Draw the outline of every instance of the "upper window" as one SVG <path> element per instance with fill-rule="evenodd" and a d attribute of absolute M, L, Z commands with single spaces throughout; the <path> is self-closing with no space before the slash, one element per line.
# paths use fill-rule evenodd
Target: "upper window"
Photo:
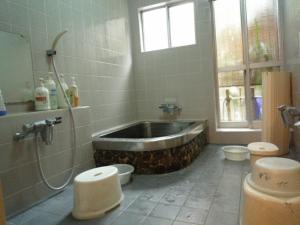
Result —
<path fill-rule="evenodd" d="M 219 107 L 219 117 L 220 127 L 254 127 L 262 119 L 262 74 L 267 71 L 279 70 L 282 63 L 280 55 L 280 41 L 278 17 L 278 0 L 214 0 L 214 15 L 217 55 L 217 71 Z"/>
<path fill-rule="evenodd" d="M 174 4 L 168 4 L 166 3 L 161 6 L 154 6 L 140 11 L 140 23 L 141 41 L 142 51 L 150 51 L 168 48 L 196 44 L 195 33 L 194 3 L 190 1 L 186 2 L 187 1 Z"/>

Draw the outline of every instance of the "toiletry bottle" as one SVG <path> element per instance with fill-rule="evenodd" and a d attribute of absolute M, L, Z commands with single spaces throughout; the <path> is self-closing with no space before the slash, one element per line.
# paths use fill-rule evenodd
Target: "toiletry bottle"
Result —
<path fill-rule="evenodd" d="M 6 107 L 5 106 L 4 99 L 2 95 L 2 91 L 0 89 L 0 116 L 3 116 L 7 114 Z"/>
<path fill-rule="evenodd" d="M 44 86 L 44 80 L 45 79 L 41 78 L 39 80 L 40 83 L 38 87 L 36 88 L 35 93 L 35 108 L 37 111 L 41 111 L 50 110 L 50 100 L 49 93 L 48 89 Z"/>
<path fill-rule="evenodd" d="M 61 108 L 67 108 L 68 106 L 68 105 L 65 98 L 63 93 L 60 87 L 58 87 L 58 93 L 57 91 L 58 95 L 58 107 Z M 60 74 L 60 81 L 64 91 L 66 94 L 68 98 L 69 101 L 70 99 L 70 95 L 68 86 L 64 79 L 64 75 L 62 74 Z"/>
<path fill-rule="evenodd" d="M 78 87 L 75 80 L 75 77 L 72 77 L 72 83 L 70 87 L 70 98 L 72 106 L 73 107 L 78 107 L 79 105 L 79 94 Z"/>
<path fill-rule="evenodd" d="M 53 73 L 49 72 L 47 77 L 46 78 L 45 83 L 45 87 L 48 89 L 50 98 L 50 108 L 53 110 L 58 108 L 57 90 L 56 84 L 52 78 L 52 74 Z"/>

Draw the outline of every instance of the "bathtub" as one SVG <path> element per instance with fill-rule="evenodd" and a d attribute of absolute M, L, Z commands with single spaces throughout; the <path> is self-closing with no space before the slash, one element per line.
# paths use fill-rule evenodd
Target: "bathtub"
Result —
<path fill-rule="evenodd" d="M 93 134 L 93 146 L 95 150 L 94 158 L 97 166 L 103 166 L 118 163 L 127 163 L 133 165 L 137 174 L 154 174 L 171 172 L 185 167 L 191 163 L 196 158 L 207 141 L 207 130 L 206 121 L 176 121 L 172 122 L 152 121 L 143 121 L 125 125 L 99 133 Z"/>

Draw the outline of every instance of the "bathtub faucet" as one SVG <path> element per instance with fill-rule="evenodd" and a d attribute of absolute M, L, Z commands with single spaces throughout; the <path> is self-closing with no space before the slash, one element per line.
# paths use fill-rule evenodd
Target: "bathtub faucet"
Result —
<path fill-rule="evenodd" d="M 54 125 L 58 124 L 62 122 L 62 118 L 60 117 L 55 117 L 57 118 L 53 118 L 35 122 L 33 123 L 28 123 L 23 125 L 22 127 L 22 131 L 15 134 L 14 136 L 14 140 L 17 141 L 24 139 L 31 134 L 36 134 L 34 135 L 40 134 L 43 141 L 46 145 L 51 145 L 53 142 L 53 133 Z"/>
<path fill-rule="evenodd" d="M 300 110 L 295 107 L 284 105 L 281 106 L 277 109 L 281 112 L 281 116 L 285 126 L 288 127 L 292 128 L 295 127 L 300 127 L 300 120 L 299 122 L 300 114 Z M 295 122 L 296 121 L 298 122 Z"/>
<path fill-rule="evenodd" d="M 162 109 L 163 113 L 171 114 L 180 113 L 182 110 L 182 108 L 181 108 L 175 104 L 170 104 L 164 103 L 166 104 L 162 104 L 158 107 L 161 109 Z"/>

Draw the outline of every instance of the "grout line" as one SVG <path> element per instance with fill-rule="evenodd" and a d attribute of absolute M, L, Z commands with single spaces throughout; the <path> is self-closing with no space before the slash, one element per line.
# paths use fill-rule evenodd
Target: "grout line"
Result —
<path fill-rule="evenodd" d="M 218 192 L 218 188 L 220 187 L 221 179 L 219 179 L 219 181 L 217 185 L 217 187 L 213 195 L 213 200 L 208 210 L 208 213 L 204 221 L 204 225 L 206 225 L 209 215 L 211 212 L 213 205 L 215 201 L 217 192 Z M 221 177 L 223 177 L 224 173 L 224 166 L 223 164 L 222 175 Z"/>

